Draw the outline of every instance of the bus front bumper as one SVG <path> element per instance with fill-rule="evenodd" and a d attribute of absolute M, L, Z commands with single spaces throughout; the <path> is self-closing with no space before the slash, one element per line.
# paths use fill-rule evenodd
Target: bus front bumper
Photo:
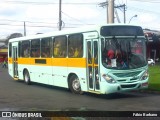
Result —
<path fill-rule="evenodd" d="M 113 93 L 118 92 L 129 91 L 141 89 L 147 89 L 148 87 L 148 80 L 145 80 L 140 82 L 134 83 L 126 83 L 128 84 L 124 83 L 126 84 L 122 83 L 124 84 L 120 83 L 122 84 L 116 83 L 112 84 L 106 83 L 106 87 L 103 86 L 101 90 L 103 90 L 101 92 L 105 94 Z"/>

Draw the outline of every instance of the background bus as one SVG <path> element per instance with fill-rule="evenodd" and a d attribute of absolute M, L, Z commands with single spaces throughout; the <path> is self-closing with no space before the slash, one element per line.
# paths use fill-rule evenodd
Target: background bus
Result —
<path fill-rule="evenodd" d="M 100 94 L 105 94 L 112 93 L 120 91 L 124 91 L 148 88 L 148 67 L 146 59 L 146 44 L 145 39 L 142 28 L 138 26 L 124 25 L 100 25 L 89 28 L 78 29 L 71 31 L 59 31 L 51 33 L 45 34 L 40 34 L 32 36 L 23 37 L 11 39 L 9 40 L 8 69 L 10 75 L 16 80 L 24 80 L 28 85 L 30 82 L 34 82 L 68 88 L 74 93 L 90 92 Z"/>

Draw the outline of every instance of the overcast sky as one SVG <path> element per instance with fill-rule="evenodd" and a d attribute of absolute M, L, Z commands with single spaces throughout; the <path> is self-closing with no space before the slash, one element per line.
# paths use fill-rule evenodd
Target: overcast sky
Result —
<path fill-rule="evenodd" d="M 58 26 L 59 0 L 0 0 L 0 39 L 5 38 L 9 35 L 13 33 L 20 33 L 24 34 L 24 29 L 23 24 L 24 26 L 24 20 L 26 24 L 26 31 L 27 35 L 31 35 L 31 34 L 51 32 L 57 30 L 58 30 Z M 105 0 L 62 0 L 62 16 L 63 26 L 62 30 L 65 29 L 70 29 L 87 25 L 106 23 L 106 8 L 101 7 L 100 8 L 99 3 L 107 1 Z M 136 25 L 140 25 L 144 28 L 152 29 L 156 30 L 160 30 L 160 0 L 115 0 L 115 6 L 126 4 L 126 23 L 136 24 Z M 122 9 L 117 9 L 117 10 L 121 23 L 123 23 L 123 9 L 121 8 Z M 117 19 L 115 17 L 115 23 L 118 23 Z M 137 18 L 132 16 L 137 15 Z"/>

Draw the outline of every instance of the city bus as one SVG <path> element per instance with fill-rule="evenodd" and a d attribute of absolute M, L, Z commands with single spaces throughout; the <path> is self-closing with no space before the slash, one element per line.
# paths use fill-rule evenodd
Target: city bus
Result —
<path fill-rule="evenodd" d="M 108 24 L 103 25 L 98 25 L 71 30 L 66 30 L 58 31 L 50 33 L 40 34 L 16 38 L 10 39 L 8 46 L 8 71 L 10 76 L 17 80 L 23 80 L 27 84 L 34 82 L 50 85 L 66 88 L 72 92 L 76 94 L 80 94 L 84 92 L 89 92 L 99 94 L 106 94 L 118 92 L 129 91 L 133 90 L 144 89 L 148 87 L 148 80 L 149 76 L 148 71 L 148 67 L 146 57 L 146 40 L 142 28 L 139 26 L 132 25 Z"/>

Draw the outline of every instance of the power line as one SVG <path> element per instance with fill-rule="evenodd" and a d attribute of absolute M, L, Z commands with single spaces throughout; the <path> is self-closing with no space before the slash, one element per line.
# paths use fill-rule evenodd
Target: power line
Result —
<path fill-rule="evenodd" d="M 156 3 L 160 3 L 160 1 L 158 0 L 130 0 L 132 1 L 143 2 Z"/>
<path fill-rule="evenodd" d="M 60 4 L 57 2 L 33 2 L 19 1 L 5 1 L 5 3 L 8 2 L 6 3 L 19 4 L 28 4 L 41 5 L 45 5 L 56 4 Z M 81 5 L 96 5 L 99 3 L 97 2 L 87 2 L 89 3 L 85 2 L 80 2 L 76 3 L 72 2 L 73 3 L 62 3 L 64 4 L 68 5 L 66 4 L 70 5 L 68 4 Z"/>
<path fill-rule="evenodd" d="M 160 12 L 154 11 L 152 11 L 148 9 L 147 10 L 145 9 L 135 7 L 131 6 L 130 6 L 126 8 L 130 9 L 128 10 L 132 10 L 137 11 L 143 13 L 150 13 L 154 14 L 152 13 L 160 15 Z M 160 1 L 158 0 L 132 0 L 130 1 L 143 2 L 156 3 L 160 3 Z M 153 9 L 152 8 L 152 10 L 153 10 Z"/>
<path fill-rule="evenodd" d="M 0 23 L 1 26 L 18 26 L 16 27 L 20 26 L 24 26 L 24 25 L 19 23 L 19 22 L 24 23 L 24 22 L 27 23 L 28 22 L 29 23 L 33 23 L 33 25 L 32 24 L 25 24 L 26 27 L 41 27 L 52 28 L 56 28 L 58 27 L 50 26 L 53 25 L 57 25 L 57 23 L 53 23 L 43 22 L 39 22 L 25 21 L 14 20 L 8 19 L 0 19 L 0 21 L 4 21 L 7 23 Z M 93 24 L 88 24 L 81 21 L 75 18 L 74 18 L 63 12 L 62 12 L 64 15 L 72 19 L 73 20 L 75 20 L 82 23 L 83 24 L 66 23 L 66 25 L 76 25 L 74 26 L 81 25 L 95 25 Z M 35 24 L 39 24 L 40 23 L 45 24 L 47 25 L 34 25 Z M 64 27 L 67 28 L 77 28 L 75 27 Z M 20 24 L 16 24 L 16 22 L 18 23 Z M 52 24 L 50 25 L 49 25 L 48 24 Z"/>
<path fill-rule="evenodd" d="M 51 26 L 47 26 L 35 25 L 25 25 L 28 27 L 42 27 L 53 28 L 55 28 Z M 0 24 L 0 25 L 9 26 L 25 26 L 23 25 L 19 25 L 9 24 L 4 23 Z"/>
<path fill-rule="evenodd" d="M 0 21 L 4 21 L 17 22 L 23 22 L 34 23 L 38 23 L 51 24 L 58 24 L 56 23 L 43 22 L 38 22 L 28 21 L 24 21 L 14 20 L 4 19 L 0 19 Z"/>
<path fill-rule="evenodd" d="M 72 19 L 82 23 L 85 24 L 87 23 L 84 23 L 84 22 L 80 20 L 70 16 L 62 11 L 61 11 L 64 15 Z"/>
<path fill-rule="evenodd" d="M 147 10 L 141 8 L 133 7 L 128 7 L 128 9 L 140 12 L 141 12 L 145 13 L 143 12 L 148 13 L 154 13 L 160 15 L 160 12 L 153 11 Z"/>
<path fill-rule="evenodd" d="M 83 24 L 78 24 L 74 23 L 76 24 L 72 23 L 64 23 L 67 25 L 85 25 Z M 87 25 L 96 25 L 94 24 L 84 24 Z"/>
<path fill-rule="evenodd" d="M 26 27 L 40 27 L 53 28 L 57 28 L 57 26 L 47 26 L 35 25 L 26 25 Z M 18 26 L 16 27 L 21 26 L 25 26 L 23 25 L 19 25 L 7 24 L 3 23 L 5 24 L 0 24 L 0 25 L 7 26 Z M 75 27 L 64 27 L 67 28 L 77 28 Z"/>

